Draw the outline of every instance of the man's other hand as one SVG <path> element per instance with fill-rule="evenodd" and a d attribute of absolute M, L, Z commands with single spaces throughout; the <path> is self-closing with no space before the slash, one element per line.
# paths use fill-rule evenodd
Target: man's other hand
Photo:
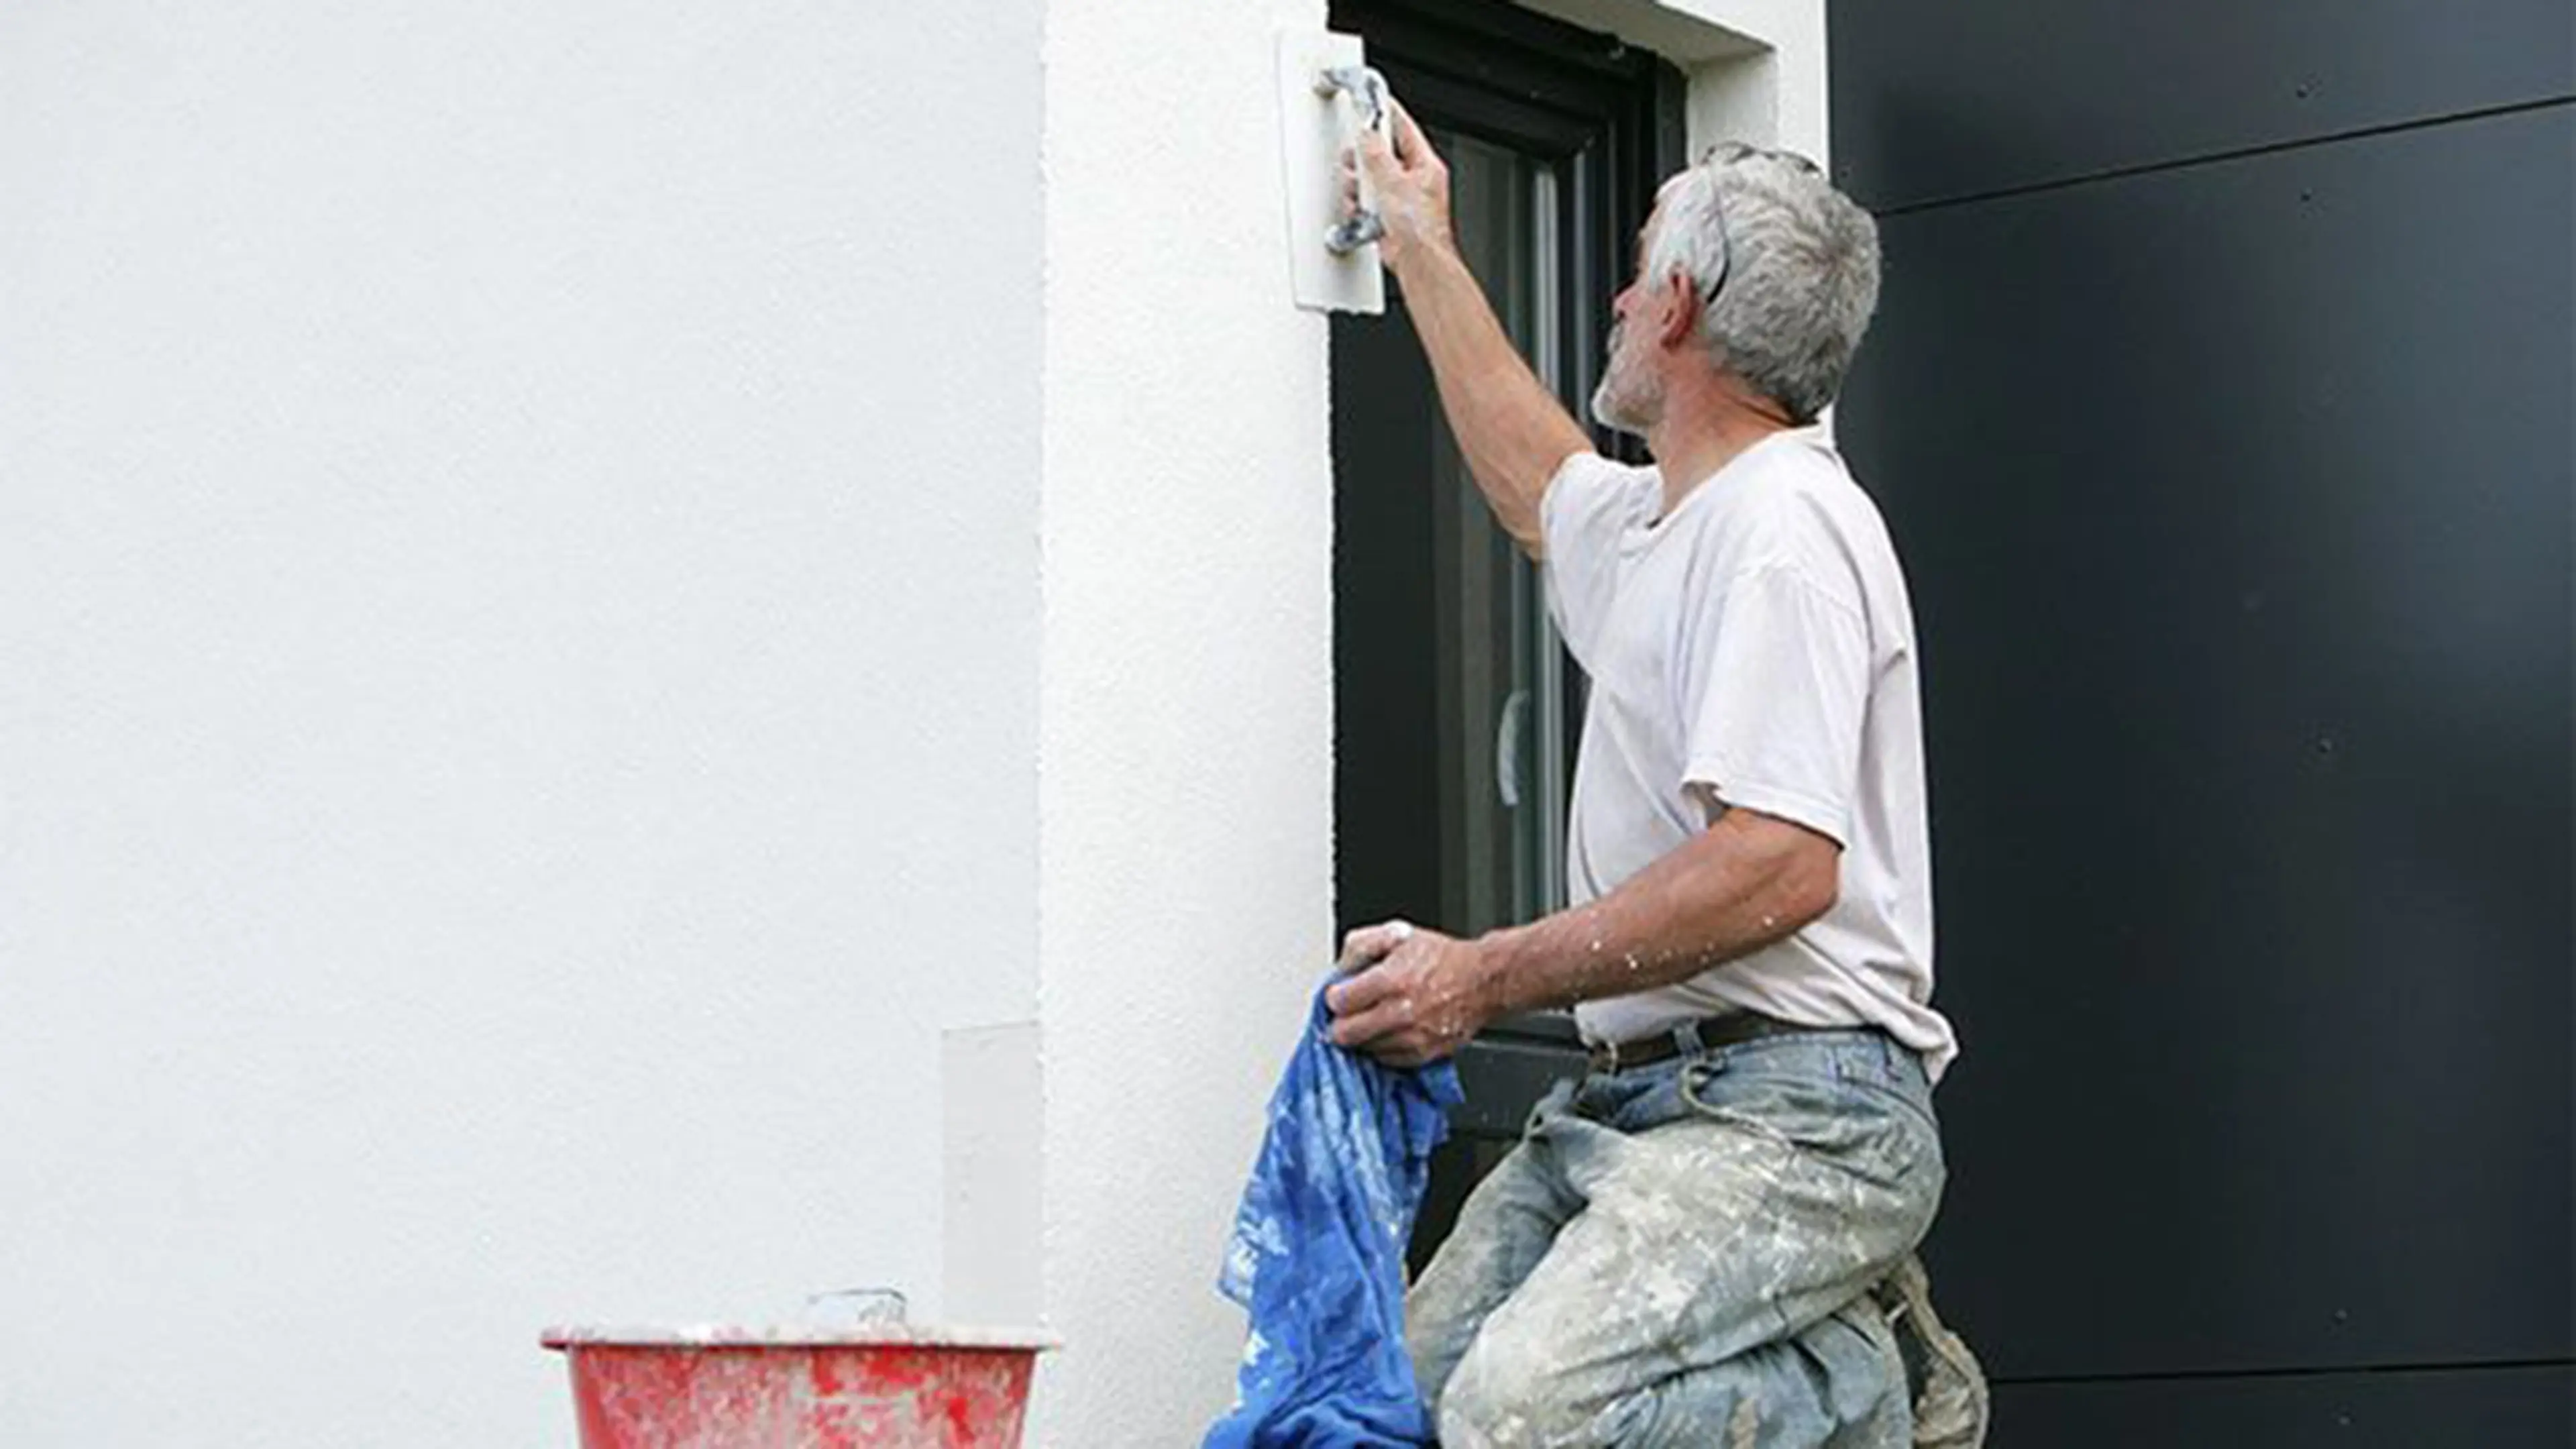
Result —
<path fill-rule="evenodd" d="M 1346 937 L 1340 967 L 1348 976 L 1326 990 L 1326 1003 L 1334 1018 L 1331 1037 L 1339 1045 L 1364 1052 L 1395 1067 L 1415 1067 L 1450 1056 L 1495 1014 L 1485 997 L 1486 973 L 1478 945 L 1398 921 L 1353 931 Z"/>
<path fill-rule="evenodd" d="M 1392 137 L 1364 131 L 1354 151 L 1345 151 L 1342 161 L 1345 212 L 1358 209 L 1358 170 L 1365 169 L 1385 231 L 1380 246 L 1387 267 L 1400 273 L 1412 258 L 1434 251 L 1454 251 L 1448 169 L 1407 111 L 1389 98 Z"/>

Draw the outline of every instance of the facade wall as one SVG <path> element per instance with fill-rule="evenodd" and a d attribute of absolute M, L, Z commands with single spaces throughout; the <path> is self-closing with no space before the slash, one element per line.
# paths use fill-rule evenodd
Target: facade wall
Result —
<path fill-rule="evenodd" d="M 473 4 L 362 15 L 297 1 L 248 13 L 105 4 L 0 18 L 0 728 L 0 1278 L 14 1289 L 0 1404 L 12 1443 L 203 1442 L 518 1443 L 569 1434 L 559 1366 L 533 1343 L 548 1320 L 775 1318 L 817 1288 L 896 1283 L 925 1317 L 1043 1319 L 1070 1342 L 1042 1374 L 1040 1441 L 1073 1446 L 1185 1441 L 1226 1402 L 1241 1326 L 1211 1281 L 1269 1088 L 1331 951 L 1330 504 L 1325 323 L 1288 304 L 1271 36 L 1324 19 L 1322 0 L 903 9 Z M 1821 149 L 1820 5 L 1552 5 L 1694 66 L 1696 127 Z"/>
<path fill-rule="evenodd" d="M 2008 0 L 1936 7 L 1836 6 L 1836 132 L 1852 189 L 1880 217 L 1889 289 L 1843 408 L 1850 450 L 1908 560 L 1922 633 L 1941 932 L 1940 992 L 1966 1043 L 1942 1090 L 1952 1179 L 1928 1256 L 1949 1317 L 1986 1355 L 2003 1443 L 2525 1446 L 2576 1442 L 2571 947 L 2576 449 L 2566 406 L 2576 391 L 2576 15 L 2556 0 L 2406 1 L 2055 5 L 2044 27 Z"/>
<path fill-rule="evenodd" d="M 569 1395 L 535 1334 L 553 1319 L 770 1317 L 819 1287 L 940 1283 L 940 1029 L 1029 1017 L 1036 989 L 1039 218 L 1037 1 L 906 9 L 898 38 L 879 9 L 719 3 L 161 6 L 111 2 L 0 15 L 0 1048 L 0 1436 L 12 1444 L 531 1444 L 570 1439 Z"/>
<path fill-rule="evenodd" d="M 1045 1316 L 1069 1346 L 1044 1372 L 1046 1442 L 1069 1446 L 1185 1442 L 1228 1402 L 1242 1319 L 1212 1292 L 1219 1249 L 1263 1122 L 1263 1104 L 1331 950 L 1330 490 L 1324 320 L 1290 304 L 1272 36 L 1281 24 L 1322 25 L 1321 0 L 1234 5 L 1155 1 L 1050 6 L 1046 47 L 1047 242 L 1044 703 L 1041 754 L 1041 993 L 1045 1059 Z"/>

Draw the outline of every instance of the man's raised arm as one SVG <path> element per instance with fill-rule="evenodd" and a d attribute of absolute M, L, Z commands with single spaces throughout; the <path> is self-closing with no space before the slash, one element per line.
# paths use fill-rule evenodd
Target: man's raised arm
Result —
<path fill-rule="evenodd" d="M 1451 228 L 1448 170 L 1404 108 L 1392 106 L 1393 140 L 1368 132 L 1357 148 L 1357 164 L 1366 169 L 1386 231 L 1380 246 L 1432 366 L 1442 403 L 1465 460 L 1503 529 L 1534 559 L 1542 555 L 1540 504 L 1546 486 L 1567 458 L 1592 446 L 1585 432 L 1518 355 L 1457 249 Z"/>

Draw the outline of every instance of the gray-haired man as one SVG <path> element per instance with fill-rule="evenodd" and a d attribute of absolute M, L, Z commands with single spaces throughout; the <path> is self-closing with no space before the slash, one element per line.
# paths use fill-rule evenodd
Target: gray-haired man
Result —
<path fill-rule="evenodd" d="M 1878 512 L 1811 424 L 1836 392 L 1875 304 L 1879 258 L 1873 221 L 1798 157 L 1727 147 L 1666 183 L 1641 238 L 1637 278 L 1621 295 L 1595 416 L 1648 442 L 1655 468 L 1606 461 L 1511 348 L 1450 238 L 1446 168 L 1401 110 L 1392 145 L 1371 137 L 1360 151 L 1387 227 L 1382 253 L 1401 284 L 1463 454 L 1502 527 L 1545 564 L 1554 619 L 1591 682 L 1569 825 L 1571 910 L 1469 941 L 1397 921 L 1351 933 L 1331 1000 L 1337 1040 L 1399 1064 L 1439 1058 L 1509 1011 L 1572 1004 L 1595 1064 L 1540 1105 L 1523 1143 L 1480 1186 L 1408 1301 L 1408 1342 L 1447 1446 L 1892 1446 L 1981 1442 L 1986 1392 L 1971 1355 L 1933 1316 L 1913 1250 L 1931 1224 L 1945 1175 L 1930 1086 L 1957 1051 L 1949 1025 L 1931 1006 L 1931 897 L 1914 631 L 1903 577 Z"/>

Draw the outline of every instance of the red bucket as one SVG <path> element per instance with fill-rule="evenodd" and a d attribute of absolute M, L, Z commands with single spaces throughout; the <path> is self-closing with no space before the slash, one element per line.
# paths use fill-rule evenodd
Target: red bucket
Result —
<path fill-rule="evenodd" d="M 1041 1334 L 888 1325 L 843 1329 L 550 1329 L 541 1341 L 568 1356 L 582 1449 L 1017 1449 L 1036 1355 L 1057 1342 Z"/>

